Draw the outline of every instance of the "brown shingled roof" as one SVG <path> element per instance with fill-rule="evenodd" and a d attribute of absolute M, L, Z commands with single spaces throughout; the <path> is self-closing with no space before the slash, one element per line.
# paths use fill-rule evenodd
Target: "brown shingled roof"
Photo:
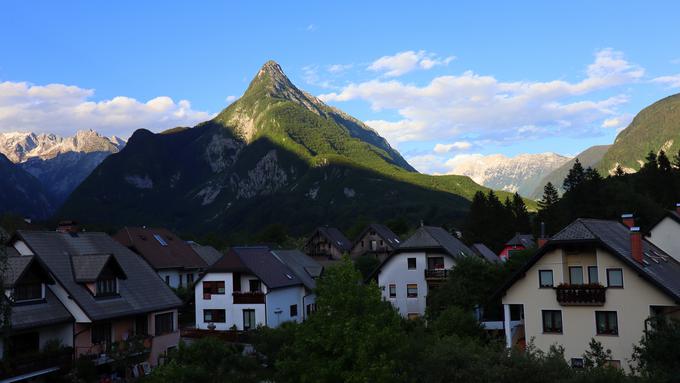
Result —
<path fill-rule="evenodd" d="M 163 269 L 198 269 L 208 267 L 207 263 L 197 254 L 187 242 L 183 240 L 167 229 L 161 228 L 125 227 L 112 237 L 118 242 L 131 249 L 141 256 L 156 270 Z"/>

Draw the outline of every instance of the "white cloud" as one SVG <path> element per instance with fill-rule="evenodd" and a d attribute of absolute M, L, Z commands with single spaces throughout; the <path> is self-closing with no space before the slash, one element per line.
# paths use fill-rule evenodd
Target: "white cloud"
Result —
<path fill-rule="evenodd" d="M 420 68 L 426 70 L 433 68 L 435 66 L 447 65 L 456 58 L 453 55 L 445 58 L 439 58 L 433 54 L 422 50 L 417 52 L 413 51 L 404 51 L 391 56 L 384 56 L 376 60 L 367 68 L 373 71 L 384 72 L 385 76 L 392 77 L 396 77 Z"/>
<path fill-rule="evenodd" d="M 437 143 L 433 149 L 435 153 L 441 154 L 450 152 L 456 150 L 466 150 L 471 148 L 472 144 L 467 141 L 458 141 L 451 144 L 443 144 Z"/>
<path fill-rule="evenodd" d="M 670 75 L 657 77 L 653 79 L 652 78 L 652 82 L 662 84 L 670 88 L 680 88 L 680 74 L 676 74 L 674 75 Z"/>
<path fill-rule="evenodd" d="M 624 114 L 610 118 L 604 120 L 601 126 L 608 129 L 614 129 L 614 128 L 618 129 L 625 128 L 631 121 L 633 117 L 631 114 L 626 113 Z"/>
<path fill-rule="evenodd" d="M 309 32 L 313 32 L 317 30 L 319 28 L 314 24 L 310 24 L 304 29 Z"/>
<path fill-rule="evenodd" d="M 0 132 L 19 131 L 48 132 L 63 135 L 70 135 L 78 130 L 93 129 L 104 135 L 115 135 L 127 138 L 135 130 L 141 128 L 158 131 L 179 126 L 190 126 L 212 117 L 209 113 L 193 110 L 189 101 L 183 100 L 176 102 L 169 97 L 163 96 L 154 98 L 146 102 L 141 102 L 133 98 L 119 96 L 108 100 L 94 101 L 89 100 L 94 96 L 94 90 L 59 84 L 35 85 L 24 82 L 7 82 L 0 82 Z"/>
<path fill-rule="evenodd" d="M 229 104 L 233 102 L 237 99 L 237 96 L 233 95 L 230 95 L 226 97 L 225 101 Z"/>
<path fill-rule="evenodd" d="M 505 82 L 488 75 L 480 75 L 468 70 L 462 74 L 436 77 L 423 87 L 394 80 L 387 81 L 378 79 L 346 85 L 341 91 L 320 95 L 322 101 L 339 102 L 359 99 L 367 101 L 374 110 L 396 110 L 403 119 L 397 121 L 371 120 L 370 125 L 392 142 L 396 143 L 413 140 L 446 140 L 466 133 L 475 135 L 478 140 L 501 138 L 506 141 L 525 139 L 548 134 L 580 134 L 590 132 L 604 120 L 618 115 L 617 107 L 629 101 L 625 95 L 620 94 L 598 99 L 581 99 L 586 95 L 593 92 L 610 89 L 637 81 L 644 75 L 644 69 L 625 60 L 622 53 L 609 49 L 596 52 L 594 61 L 586 69 L 586 77 L 577 83 L 560 80 L 541 82 L 524 81 Z M 402 72 L 408 65 L 401 66 L 393 65 L 391 70 Z"/>
<path fill-rule="evenodd" d="M 352 68 L 354 64 L 332 64 L 334 65 L 329 65 L 327 69 L 329 73 L 336 74 L 341 73 Z"/>

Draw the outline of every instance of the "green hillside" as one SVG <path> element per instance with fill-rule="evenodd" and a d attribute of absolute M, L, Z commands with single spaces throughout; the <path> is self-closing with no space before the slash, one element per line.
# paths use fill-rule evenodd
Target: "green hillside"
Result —
<path fill-rule="evenodd" d="M 646 156 L 650 151 L 657 152 L 662 149 L 669 153 L 676 154 L 680 148 L 680 93 L 658 101 L 639 112 L 628 127 L 619 133 L 614 143 L 604 156 L 598 167 L 602 174 L 608 174 L 616 168 L 617 162 L 627 171 L 638 171 Z"/>
<path fill-rule="evenodd" d="M 295 87 L 274 62 L 268 62 L 259 71 L 243 96 L 211 120 L 190 128 L 175 128 L 157 135 L 145 130 L 136 131 L 122 151 L 107 158 L 74 192 L 57 215 L 87 223 L 162 225 L 193 233 L 222 233 L 255 232 L 270 224 L 284 224 L 292 234 L 303 234 L 318 225 L 326 224 L 349 228 L 360 219 L 381 221 L 401 217 L 414 224 L 422 220 L 432 224 L 459 223 L 475 191 L 487 189 L 462 176 L 430 176 L 417 173 L 386 141 L 366 125 Z"/>

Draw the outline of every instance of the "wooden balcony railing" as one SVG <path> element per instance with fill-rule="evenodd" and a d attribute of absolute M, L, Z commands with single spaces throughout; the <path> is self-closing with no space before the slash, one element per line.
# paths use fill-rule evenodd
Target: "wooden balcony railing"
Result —
<path fill-rule="evenodd" d="M 0 364 L 0 380 L 4 380 L 26 374 L 50 370 L 55 371 L 59 370 L 68 371 L 71 367 L 73 359 L 73 349 L 69 347 L 51 352 L 42 352 L 29 355 L 17 356 L 6 358 Z"/>
<path fill-rule="evenodd" d="M 556 287 L 556 298 L 560 305 L 565 306 L 602 306 L 606 301 L 606 288 L 603 286 L 598 284 L 582 285 L 568 285 L 564 284 Z"/>
<path fill-rule="evenodd" d="M 446 269 L 426 269 L 424 272 L 426 281 L 427 280 L 442 280 L 447 278 L 450 272 L 450 270 Z"/>
<path fill-rule="evenodd" d="M 233 295 L 233 304 L 265 304 L 265 295 L 261 292 L 235 292 L 231 295 Z"/>

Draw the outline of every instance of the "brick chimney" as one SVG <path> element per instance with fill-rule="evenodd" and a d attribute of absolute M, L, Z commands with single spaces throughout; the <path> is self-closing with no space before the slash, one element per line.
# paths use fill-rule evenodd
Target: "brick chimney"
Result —
<path fill-rule="evenodd" d="M 69 220 L 64 220 L 66 221 L 60 221 L 58 224 L 56 231 L 62 233 L 77 233 L 81 230 L 80 229 L 78 225 L 77 222 Z"/>
<path fill-rule="evenodd" d="M 545 222 L 541 222 L 541 232 L 537 242 L 539 248 L 543 247 L 548 241 L 549 239 L 550 238 L 546 237 L 545 230 Z"/>
<path fill-rule="evenodd" d="M 642 239 L 639 227 L 630 227 L 631 254 L 632 258 L 636 261 L 641 264 L 643 263 L 643 254 Z"/>
<path fill-rule="evenodd" d="M 635 226 L 635 220 L 633 214 L 627 213 L 628 214 L 623 214 L 621 215 L 622 223 L 628 227 L 629 228 L 631 228 Z"/>

